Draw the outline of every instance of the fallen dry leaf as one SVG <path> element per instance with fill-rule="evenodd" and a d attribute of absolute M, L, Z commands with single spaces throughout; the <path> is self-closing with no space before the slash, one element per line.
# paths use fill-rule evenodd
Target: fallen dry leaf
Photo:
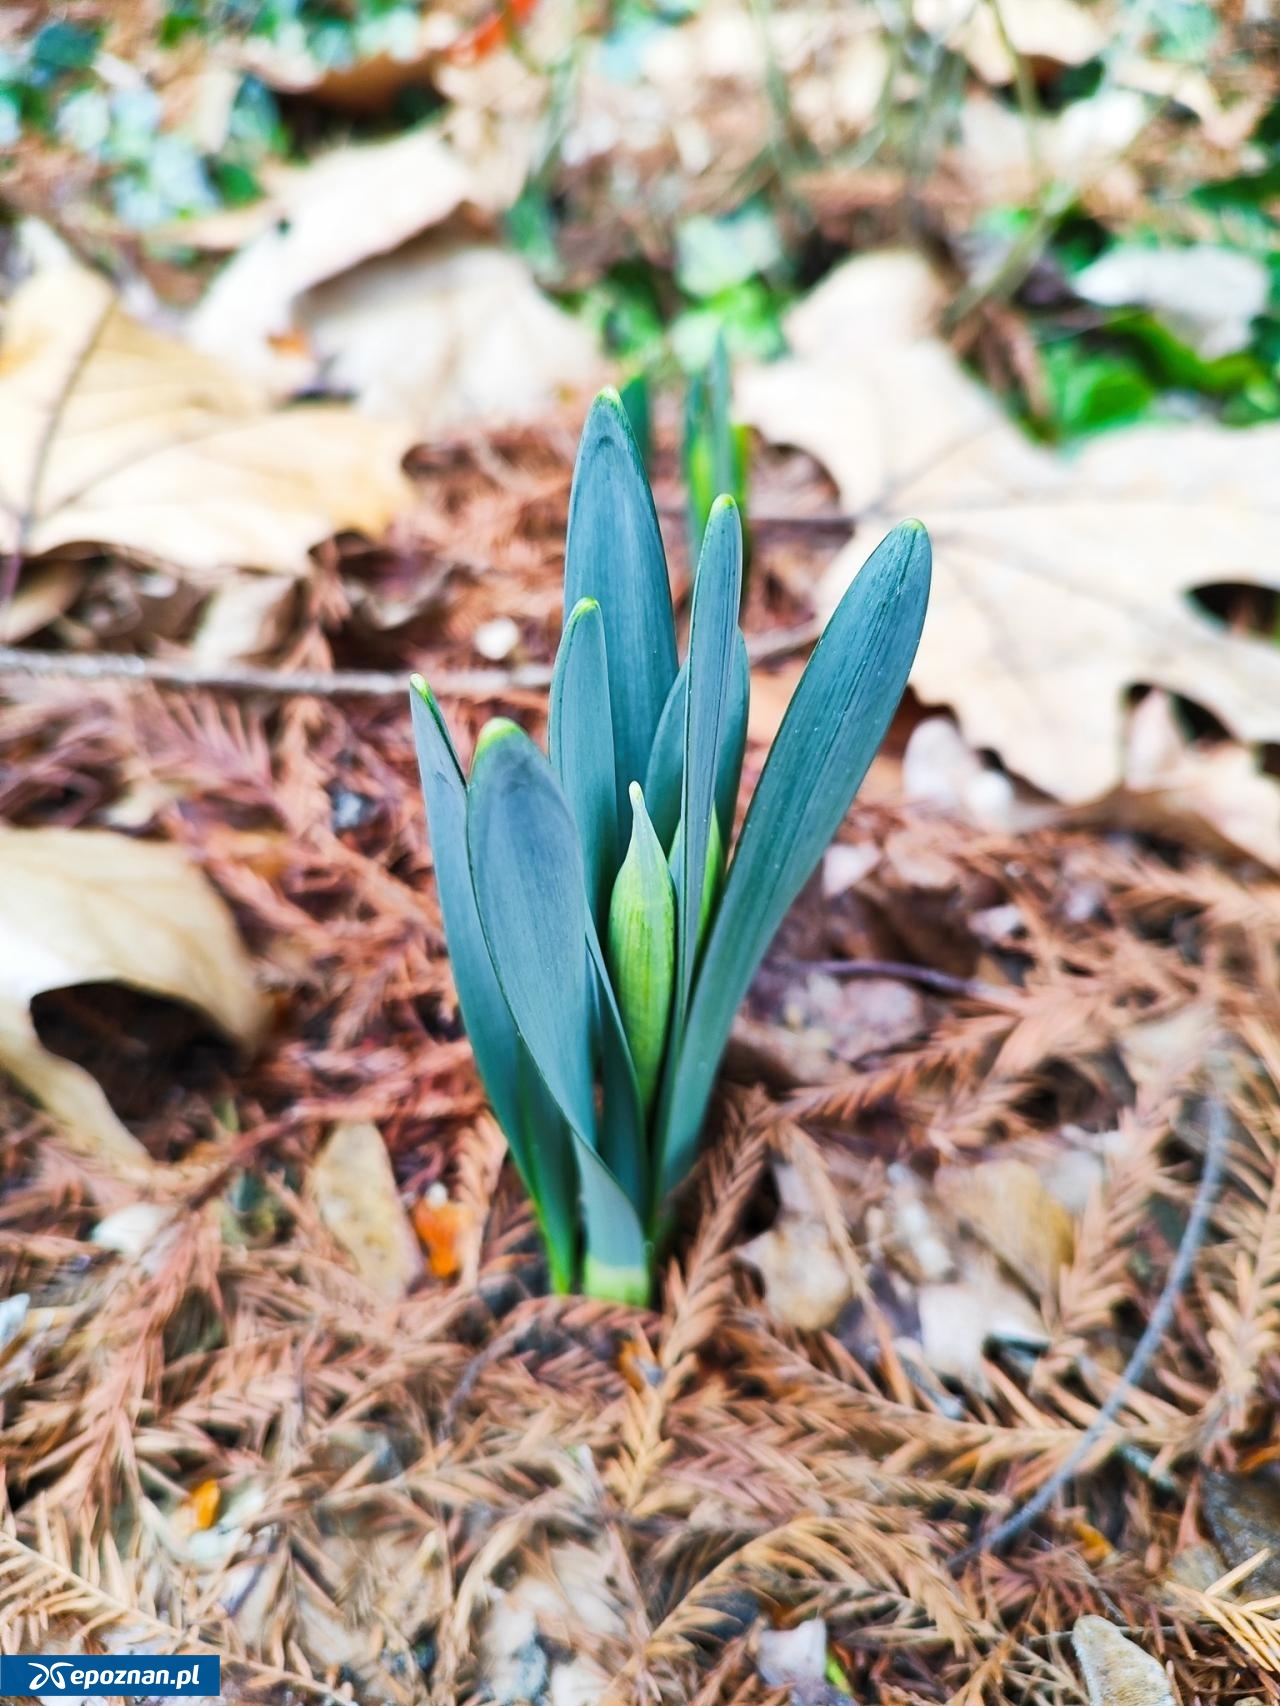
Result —
<path fill-rule="evenodd" d="M 495 184 L 456 153 L 434 127 L 414 130 L 391 141 L 336 149 L 277 181 L 272 196 L 273 220 L 227 264 L 188 320 L 185 333 L 192 344 L 283 392 L 296 389 L 313 375 L 316 361 L 306 347 L 288 348 L 288 335 L 295 330 L 296 305 L 306 292 L 440 225 L 466 205 L 492 213 L 506 206 L 520 187 L 518 174 Z"/>
<path fill-rule="evenodd" d="M 33 565 L 21 574 L 14 596 L 0 613 L 0 644 L 15 645 L 44 628 L 72 606 L 84 582 L 85 570 L 81 565 L 67 560 L 54 560 Z"/>
<path fill-rule="evenodd" d="M 472 419 L 512 422 L 535 418 L 559 401 L 565 391 L 585 388 L 599 376 L 599 355 L 585 326 L 569 317 L 538 290 L 525 261 L 499 247 L 441 234 L 422 238 L 315 289 L 298 303 L 298 317 L 330 387 L 352 395 L 364 412 L 410 421 L 424 438 Z"/>
<path fill-rule="evenodd" d="M 1093 1614 L 1077 1619 L 1072 1632 L 1072 1643 L 1086 1683 L 1090 1706 L 1174 1706 L 1174 1700 L 1164 1668 L 1157 1660 L 1105 1619 Z"/>
<path fill-rule="evenodd" d="M 971 195 L 984 207 L 1022 205 L 1039 201 L 1051 183 L 1075 190 L 1089 209 L 1097 201 L 1122 203 L 1136 194 L 1129 169 L 1122 163 L 1153 113 L 1155 104 L 1134 88 L 1103 87 L 1093 96 L 1069 104 L 1059 112 L 1045 116 L 1032 128 L 1019 112 L 989 96 L 973 95 L 964 104 L 958 118 L 958 136 L 950 160 Z"/>
<path fill-rule="evenodd" d="M 1073 1217 L 1053 1194 L 1035 1168 L 1022 1159 L 999 1157 L 972 1165 L 954 1164 L 942 1167 L 934 1178 L 934 1189 L 945 1208 L 1023 1282 L 1033 1296 L 1043 1299 L 1053 1291 L 1061 1268 L 1070 1260 L 1074 1243 Z"/>
<path fill-rule="evenodd" d="M 798 445 L 826 464 L 860 523 L 858 536 L 836 558 L 820 590 L 825 609 L 835 604 L 876 538 L 904 515 L 916 514 L 930 527 L 935 547 L 934 590 L 912 684 L 925 702 L 952 704 L 973 747 L 995 749 L 1013 769 L 1047 792 L 1075 802 L 1097 798 L 1122 779 L 1125 692 L 1137 682 L 1158 685 L 1196 700 L 1247 741 L 1280 736 L 1280 648 L 1230 632 L 1193 607 L 1189 593 L 1216 580 L 1280 587 L 1280 513 L 1271 476 L 1280 450 L 1280 426 L 1265 425 L 1238 431 L 1206 423 L 1129 429 L 1092 441 L 1071 460 L 1029 442 L 935 334 L 943 287 L 918 256 L 888 252 L 849 262 L 830 276 L 787 320 L 794 357 L 744 374 L 737 389 L 740 415 L 774 441 Z"/>
<path fill-rule="evenodd" d="M 409 486 L 399 467 L 413 434 L 391 425 L 363 420 L 340 405 L 271 410 L 259 389 L 181 343 L 132 321 L 105 280 L 85 269 L 65 268 L 40 274 L 21 288 L 10 302 L 0 360 L 0 549 L 34 556 L 71 543 L 98 543 L 162 559 L 205 587 L 230 565 L 303 576 L 311 547 L 343 528 L 378 534 L 409 499 Z"/>
<path fill-rule="evenodd" d="M 251 34 L 236 43 L 236 62 L 276 92 L 304 95 L 338 111 L 357 115 L 384 114 L 400 91 L 424 84 L 436 57 L 454 42 L 462 25 L 442 10 L 430 9 L 417 19 L 407 12 L 401 15 L 408 23 L 390 46 L 346 64 L 335 65 L 321 61 L 289 37 L 283 42 L 267 34 Z"/>
<path fill-rule="evenodd" d="M 40 1042 L 28 1006 L 35 995 L 80 984 L 118 983 L 180 1001 L 203 1012 L 229 1037 L 248 1049 L 259 1039 L 267 1021 L 267 1005 L 254 986 L 248 962 L 226 905 L 179 847 L 130 839 L 110 831 L 0 828 L 0 1064 L 50 1111 L 77 1149 L 130 1175 L 150 1170 L 148 1154 L 114 1114 L 100 1085 L 84 1068 L 45 1050 Z"/>
<path fill-rule="evenodd" d="M 1124 797 L 1104 802 L 1113 816 L 1124 817 L 1137 828 L 1186 841 L 1200 839 L 1213 853 L 1244 853 L 1275 869 L 1280 869 L 1280 781 L 1259 769 L 1244 746 L 1227 741 L 1192 741 L 1183 731 L 1169 695 L 1154 690 L 1132 711 L 1127 732 Z M 1202 824 L 1211 834 L 1196 834 Z"/>
<path fill-rule="evenodd" d="M 370 1122 L 349 1121 L 338 1124 L 317 1156 L 307 1183 L 320 1218 L 350 1257 L 358 1273 L 384 1302 L 398 1302 L 423 1272 L 422 1255 L 404 1209 L 380 1131 Z"/>
<path fill-rule="evenodd" d="M 1220 1021 L 1211 1000 L 1189 1002 L 1173 1011 L 1129 1025 L 1117 1037 L 1117 1048 L 1126 1069 L 1134 1084 L 1155 1096 L 1168 1094 L 1171 1087 L 1187 1070 L 1189 1065 L 1204 1059 Z"/>
<path fill-rule="evenodd" d="M 955 1212 L 946 1198 L 901 1164 L 889 1168 L 889 1195 L 876 1216 L 887 1262 L 913 1288 L 918 1335 L 899 1335 L 900 1349 L 914 1351 L 934 1373 L 984 1395 L 991 1390 L 983 1359 L 992 1342 L 1043 1348 L 1050 1339 L 1037 1301 L 1002 1271 L 991 1249 L 974 1237 L 969 1225 L 975 1217 L 988 1224 L 975 1199 L 984 1194 L 978 1186 L 967 1191 L 953 1179 L 951 1197 L 965 1199 L 963 1212 Z"/>
<path fill-rule="evenodd" d="M 1118 243 L 1074 276 L 1071 289 L 1084 300 L 1107 307 L 1139 306 L 1148 308 L 1207 361 L 1248 347 L 1252 336 L 1252 321 L 1266 309 L 1271 279 L 1262 260 L 1238 250 L 1207 244 L 1178 247 L 1154 247 L 1136 243 Z"/>
<path fill-rule="evenodd" d="M 618 1604 L 617 1589 L 606 1548 L 567 1541 L 551 1546 L 543 1560 L 534 1562 L 508 1586 L 493 1591 L 492 1604 L 479 1635 L 477 1656 L 485 1697 L 508 1706 L 543 1698 L 560 1706 L 592 1706 L 604 1696 L 610 1677 L 591 1649 L 619 1638 L 626 1628 Z"/>
<path fill-rule="evenodd" d="M 806 1331 L 830 1327 L 852 1295 L 853 1285 L 849 1265 L 833 1241 L 830 1225 L 812 1194 L 807 1179 L 792 1162 L 775 1161 L 772 1171 L 781 1206 L 776 1221 L 766 1232 L 737 1248 L 736 1257 L 761 1276 L 766 1308 L 778 1318 Z"/>
<path fill-rule="evenodd" d="M 757 1667 L 763 1681 L 771 1687 L 823 1681 L 827 1662 L 828 1632 L 823 1618 L 811 1618 L 784 1629 L 765 1629 L 760 1632 L 757 1653 Z"/>
<path fill-rule="evenodd" d="M 990 0 L 915 0 L 913 11 L 918 24 L 963 54 L 982 79 L 996 86 L 1013 82 L 1019 57 L 1076 67 L 1098 56 L 1109 40 L 1096 9 L 1089 9 L 1073 0 L 999 0 Z"/>

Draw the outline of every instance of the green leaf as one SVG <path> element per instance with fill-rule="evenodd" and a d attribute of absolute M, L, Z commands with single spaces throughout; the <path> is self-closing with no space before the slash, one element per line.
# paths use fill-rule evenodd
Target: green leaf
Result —
<path fill-rule="evenodd" d="M 777 928 L 837 829 L 888 727 L 908 679 L 924 619 L 931 573 L 928 536 L 918 522 L 899 525 L 874 551 L 846 593 L 815 648 L 781 726 L 752 800 L 703 958 L 665 1109 L 659 1176 L 659 1201 L 680 1182 L 690 1163 L 733 1017 Z"/>
<path fill-rule="evenodd" d="M 653 745 L 644 783 L 645 801 L 656 833 L 663 847 L 672 850 L 679 822 L 682 779 L 687 665 L 682 665 L 668 697 Z M 733 664 L 726 715 L 726 730 L 717 768 L 716 800 L 722 843 L 727 848 L 731 842 L 747 731 L 750 683 L 750 671 L 744 638 L 739 631 L 735 637 Z"/>
<path fill-rule="evenodd" d="M 592 404 L 579 448 L 570 500 L 565 565 L 565 610 L 570 614 L 583 597 L 597 598 L 603 615 L 614 742 L 616 822 L 627 822 L 629 783 L 644 778 L 652 743 L 676 670 L 675 631 L 665 556 L 650 488 L 627 418 L 616 392 L 605 391 Z"/>
<path fill-rule="evenodd" d="M 477 747 L 467 799 L 467 844 L 478 912 L 495 971 L 520 1037 L 574 1133 L 588 1260 L 597 1283 L 616 1287 L 607 1294 L 631 1299 L 647 1290 L 647 1248 L 636 1208 L 599 1153 L 592 1062 L 596 990 L 589 974 L 588 915 L 582 858 L 573 819 L 548 762 L 524 732 L 505 719 L 496 719 L 484 729 Z"/>
<path fill-rule="evenodd" d="M 698 945 L 700 950 L 704 943 L 713 912 L 719 898 L 725 866 L 723 842 L 720 833 L 718 816 L 713 815 L 706 857 L 698 923 Z M 682 826 L 677 831 L 670 858 L 669 867 L 675 891 L 679 894 L 682 882 L 684 852 Z"/>
<path fill-rule="evenodd" d="M 677 895 L 677 977 L 672 1029 L 675 1053 L 679 1052 L 697 958 L 699 927 L 721 749 L 728 726 L 727 715 L 741 585 L 741 533 L 736 505 L 730 497 L 721 497 L 712 508 L 694 585 L 691 611 L 680 824 L 683 841 L 683 859 Z"/>
<path fill-rule="evenodd" d="M 691 378 L 686 395 L 683 446 L 683 460 L 687 499 L 687 524 L 691 560 L 698 560 L 712 505 L 719 495 L 730 495 L 743 511 L 746 497 L 747 443 L 745 430 L 734 426 L 731 409 L 731 373 L 727 344 L 722 327 L 706 368 Z M 741 517 L 744 539 L 744 575 L 747 563 L 745 515 Z"/>
<path fill-rule="evenodd" d="M 588 921 L 588 950 L 594 971 L 598 1026 L 597 1035 L 601 1068 L 600 1154 L 642 1217 L 647 1216 L 651 1191 L 647 1131 L 634 1062 L 600 938 L 592 920 Z"/>
<path fill-rule="evenodd" d="M 670 1019 L 675 976 L 675 893 L 667 860 L 646 812 L 639 783 L 632 785 L 633 828 L 629 847 L 613 890 L 608 919 L 608 967 L 634 1063 L 641 1102 L 646 1110 L 651 1106 L 659 1080 Z"/>
<path fill-rule="evenodd" d="M 584 598 L 572 609 L 558 649 L 550 695 L 548 737 L 551 760 L 578 829 L 592 914 L 601 928 L 608 915 L 609 895 L 618 867 L 618 824 L 615 796 L 614 753 L 603 619 L 597 600 Z"/>
<path fill-rule="evenodd" d="M 576 1171 L 567 1124 L 528 1057 L 496 977 L 476 907 L 466 843 L 466 792 L 462 770 L 438 705 L 422 676 L 411 678 L 411 714 L 432 845 L 436 881 L 462 1017 L 489 1101 L 510 1145 L 513 1160 L 532 1199 L 545 1240 L 555 1289 L 562 1292 L 572 1286 L 576 1245 Z"/>

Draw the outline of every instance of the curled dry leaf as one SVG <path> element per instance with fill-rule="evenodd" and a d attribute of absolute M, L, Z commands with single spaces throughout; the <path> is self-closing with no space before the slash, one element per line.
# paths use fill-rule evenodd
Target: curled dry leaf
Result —
<path fill-rule="evenodd" d="M 1119 817 L 1150 833 L 1204 843 L 1208 851 L 1220 854 L 1244 853 L 1275 869 L 1280 869 L 1280 781 L 1259 769 L 1244 746 L 1224 741 L 1192 741 L 1182 728 L 1169 695 L 1154 690 L 1135 709 L 1129 721 L 1123 794 L 1103 802 L 1110 816 Z"/>
<path fill-rule="evenodd" d="M 757 1653 L 757 1667 L 763 1681 L 771 1687 L 823 1681 L 827 1661 L 827 1626 L 823 1618 L 811 1618 L 786 1629 L 765 1629 L 760 1632 Z"/>
<path fill-rule="evenodd" d="M 343 528 L 379 534 L 410 497 L 399 463 L 413 436 L 394 426 L 360 419 L 339 405 L 271 410 L 259 389 L 181 343 L 132 321 L 105 280 L 84 269 L 66 268 L 39 275 L 21 288 L 10 303 L 0 364 L 0 549 L 32 557 L 69 544 L 92 542 L 163 559 L 201 587 L 211 585 L 229 565 L 300 576 L 309 571 L 308 549 Z"/>
<path fill-rule="evenodd" d="M 309 1190 L 319 1215 L 371 1289 L 386 1303 L 398 1302 L 423 1272 L 423 1258 L 401 1200 L 382 1136 L 373 1123 L 352 1121 L 339 1123 L 316 1158 L 309 1179 Z"/>
<path fill-rule="evenodd" d="M 963 370 L 935 330 L 943 289 L 920 257 L 886 252 L 839 267 L 787 320 L 794 357 L 744 374 L 737 393 L 740 415 L 773 440 L 800 446 L 825 463 L 859 522 L 859 537 L 839 554 L 820 589 L 824 608 L 834 606 L 874 538 L 903 513 L 919 514 L 934 541 L 934 596 L 912 679 L 922 700 L 952 704 L 972 745 L 994 748 L 1013 769 L 1047 792 L 1075 803 L 1096 798 L 1121 781 L 1126 690 L 1142 682 L 1196 699 L 1246 741 L 1280 738 L 1280 648 L 1229 631 L 1193 607 L 1191 591 L 1219 579 L 1280 589 L 1280 507 L 1271 476 L 1280 450 L 1280 425 L 1234 430 L 1208 423 L 1136 428 L 1098 438 L 1070 460 L 1028 441 L 983 388 Z"/>
<path fill-rule="evenodd" d="M 1270 291 L 1270 274 L 1261 259 L 1241 251 L 1203 243 L 1177 248 L 1120 243 L 1084 268 L 1071 282 L 1075 293 L 1087 301 L 1108 307 L 1139 306 L 1149 308 L 1206 361 L 1249 347 L 1253 319 L 1265 311 Z"/>
<path fill-rule="evenodd" d="M 853 1284 L 849 1264 L 833 1240 L 831 1226 L 814 1197 L 805 1175 L 793 1163 L 778 1161 L 772 1169 L 781 1207 L 773 1227 L 736 1250 L 737 1258 L 758 1273 L 763 1283 L 765 1307 L 781 1320 L 804 1330 L 818 1330 L 832 1325 L 852 1294 Z"/>
<path fill-rule="evenodd" d="M 1072 1632 L 1072 1642 L 1086 1685 L 1090 1706 L 1175 1706 L 1167 1675 L 1158 1661 L 1104 1618 L 1092 1614 L 1077 1619 Z"/>
<path fill-rule="evenodd" d="M 0 1064 L 50 1112 L 79 1151 L 128 1175 L 146 1174 L 151 1165 L 145 1149 L 121 1124 L 97 1081 L 84 1069 L 43 1049 L 28 1006 L 35 995 L 84 983 L 118 983 L 180 1001 L 203 1012 L 225 1035 L 247 1049 L 257 1041 L 266 1025 L 268 1007 L 256 988 L 229 910 L 199 869 L 175 846 L 132 840 L 109 831 L 1 828 L 0 833 Z"/>
<path fill-rule="evenodd" d="M 298 303 L 299 320 L 331 386 L 353 395 L 365 413 L 409 420 L 424 438 L 476 417 L 509 422 L 534 418 L 559 400 L 562 391 L 587 387 L 598 375 L 599 357 L 591 334 L 539 291 L 524 260 L 495 246 L 441 233 L 420 239 L 316 288 Z"/>
<path fill-rule="evenodd" d="M 962 1206 L 958 1212 L 943 1193 L 932 1189 L 908 1169 L 899 1165 L 890 1168 L 890 1191 L 882 1210 L 885 1233 L 884 1256 L 900 1291 L 905 1279 L 913 1290 L 918 1327 L 914 1349 L 933 1373 L 984 1395 L 991 1389 L 983 1358 L 992 1342 L 1042 1348 L 1049 1338 L 1040 1309 L 1040 1300 L 1010 1278 L 993 1253 L 997 1244 L 1010 1242 L 1007 1223 L 981 1179 L 961 1181 L 955 1168 L 948 1195 Z M 907 1349 L 911 1336 L 903 1334 L 899 1343 Z M 974 1235 L 977 1224 L 983 1228 L 984 1238 Z M 980 1175 L 981 1165 L 968 1171 Z"/>
<path fill-rule="evenodd" d="M 957 138 L 950 163 L 974 200 L 983 207 L 1025 204 L 1039 200 L 1050 183 L 1074 190 L 1089 209 L 1130 201 L 1137 187 L 1125 159 L 1154 111 L 1154 104 L 1135 88 L 1103 87 L 1094 96 L 1072 103 L 1030 127 L 1019 112 L 989 96 L 975 95 L 965 102 L 959 116 Z"/>
<path fill-rule="evenodd" d="M 1018 57 L 1064 66 L 1079 66 L 1099 55 L 1109 40 L 1097 11 L 1078 4 L 1076 0 L 998 0 L 977 0 L 915 0 L 913 11 L 918 24 L 964 55 L 983 80 L 996 86 L 1010 83 L 1015 79 Z"/>
<path fill-rule="evenodd" d="M 423 127 L 390 141 L 335 149 L 277 182 L 272 198 L 273 220 L 228 263 L 188 320 L 186 332 L 192 344 L 281 391 L 293 390 L 313 377 L 317 361 L 310 351 L 288 343 L 296 329 L 296 306 L 305 293 L 437 227 L 465 207 L 494 213 L 507 206 L 519 188 L 519 175 L 493 181 L 454 151 L 435 129 Z"/>

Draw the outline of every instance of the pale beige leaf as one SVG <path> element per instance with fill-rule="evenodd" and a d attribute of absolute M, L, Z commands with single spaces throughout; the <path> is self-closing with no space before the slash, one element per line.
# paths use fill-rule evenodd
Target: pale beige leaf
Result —
<path fill-rule="evenodd" d="M 109 831 L 1 828 L 0 833 L 0 1064 L 49 1110 L 79 1149 L 131 1174 L 150 1170 L 146 1152 L 115 1116 L 100 1086 L 84 1069 L 43 1049 L 28 1010 L 32 998 L 41 993 L 88 983 L 118 983 L 183 1002 L 204 1012 L 224 1034 L 248 1049 L 257 1041 L 267 1021 L 266 1003 L 254 987 L 248 962 L 226 905 L 179 847 L 133 840 Z"/>
<path fill-rule="evenodd" d="M 1058 113 L 1041 117 L 1032 127 L 1021 113 L 987 95 L 974 95 L 965 101 L 958 118 L 958 136 L 951 158 L 958 173 L 983 206 L 1018 205 L 1037 200 L 1053 182 L 1084 192 L 1110 181 L 1156 108 L 1137 88 L 1104 87 L 1092 96 L 1069 104 Z"/>
<path fill-rule="evenodd" d="M 817 1330 L 831 1325 L 853 1293 L 852 1279 L 847 1261 L 834 1242 L 832 1228 L 814 1191 L 814 1180 L 792 1163 L 778 1161 L 772 1169 L 781 1207 L 773 1227 L 736 1249 L 736 1258 L 755 1271 L 763 1283 L 765 1307 L 777 1318 L 803 1330 Z"/>
<path fill-rule="evenodd" d="M 1090 1706 L 1174 1706 L 1174 1699 L 1165 1670 L 1156 1659 L 1105 1619 L 1093 1614 L 1077 1619 L 1072 1632 L 1072 1643 L 1085 1680 Z"/>
<path fill-rule="evenodd" d="M 307 352 L 282 352 L 271 343 L 293 330 L 296 303 L 305 292 L 440 225 L 465 205 L 496 211 L 506 203 L 510 186 L 493 184 L 449 146 L 436 129 L 424 127 L 386 142 L 336 149 L 274 184 L 275 219 L 224 268 L 187 322 L 186 333 L 191 344 L 280 389 L 291 388 L 309 375 L 315 363 Z"/>
<path fill-rule="evenodd" d="M 903 516 L 918 515 L 931 530 L 935 551 L 934 590 L 912 682 L 923 701 L 952 704 L 973 747 L 995 749 L 1010 767 L 1044 790 L 1074 802 L 1096 798 L 1121 779 L 1126 691 L 1136 683 L 1157 684 L 1199 702 L 1247 741 L 1280 736 L 1280 648 L 1228 632 L 1191 605 L 1190 590 L 1220 579 L 1280 588 L 1280 504 L 1275 485 L 1280 426 L 1234 431 L 1208 423 L 1141 428 L 1108 434 L 1069 459 L 1030 443 L 918 316 L 937 288 L 923 259 L 891 253 L 852 261 L 832 274 L 788 320 L 794 357 L 742 376 L 738 408 L 767 438 L 801 447 L 825 462 L 862 526 L 829 571 L 819 594 L 825 608 L 833 607 L 877 537 Z"/>
<path fill-rule="evenodd" d="M 297 597 L 298 583 L 293 577 L 275 574 L 234 575 L 216 587 L 202 611 L 190 648 L 192 661 L 210 667 L 265 658 L 286 638 Z"/>
<path fill-rule="evenodd" d="M 1204 1059 L 1220 1021 L 1211 1000 L 1192 1002 L 1156 1018 L 1138 1020 L 1119 1034 L 1117 1044 L 1124 1065 L 1134 1083 L 1154 1097 L 1167 1094 L 1177 1080 Z"/>
<path fill-rule="evenodd" d="M 372 1123 L 351 1121 L 336 1125 L 310 1171 L 309 1189 L 319 1214 L 369 1287 L 386 1303 L 398 1302 L 423 1272 L 422 1255 L 402 1203 L 381 1134 Z"/>
<path fill-rule="evenodd" d="M 1261 771 L 1247 748 L 1231 742 L 1190 741 L 1181 728 L 1168 695 L 1157 691 L 1148 694 L 1134 710 L 1129 722 L 1125 772 L 1126 799 L 1106 802 L 1119 815 L 1149 832 L 1185 841 L 1206 841 L 1213 852 L 1246 854 L 1275 869 L 1280 869 L 1280 780 Z"/>
<path fill-rule="evenodd" d="M 70 608 L 84 583 L 85 569 L 81 564 L 66 560 L 56 560 L 33 565 L 22 572 L 14 595 L 0 615 L 0 644 L 15 645 L 42 629 Z"/>
<path fill-rule="evenodd" d="M 1267 268 L 1258 257 L 1219 245 L 1205 244 L 1154 247 L 1137 243 L 1118 243 L 1072 278 L 1073 292 L 1087 301 L 1108 307 L 1139 306 L 1148 308 L 1207 361 L 1249 347 L 1253 319 L 1265 310 L 1271 285 Z"/>
<path fill-rule="evenodd" d="M 1064 66 L 1076 66 L 1096 57 L 1109 42 L 1098 12 L 1071 0 L 1000 0 L 999 7 L 991 0 L 916 0 L 913 10 L 917 23 L 966 57 L 984 81 L 997 85 L 1013 82 L 1018 58 L 1049 61 Z"/>
<path fill-rule="evenodd" d="M 297 576 L 308 572 L 308 549 L 343 528 L 378 534 L 410 498 L 399 463 L 413 436 L 400 427 L 363 420 L 339 406 L 272 410 L 258 389 L 187 346 L 130 320 L 104 279 L 79 268 L 42 273 L 20 289 L 10 304 L 0 361 L 0 548 L 34 555 L 71 543 L 92 542 L 159 557 L 203 584 L 231 564 Z"/>
<path fill-rule="evenodd" d="M 549 1548 L 543 1559 L 534 1559 L 510 1585 L 490 1590 L 490 1607 L 479 1633 L 476 1652 L 485 1698 L 510 1706 L 537 1699 L 558 1706 L 593 1706 L 605 1696 L 610 1675 L 595 1656 L 602 1646 L 618 1641 L 626 1628 L 619 1606 L 618 1586 L 606 1547 L 564 1540 Z"/>
<path fill-rule="evenodd" d="M 1054 1290 L 1060 1269 L 1071 1259 L 1074 1243 L 1073 1216 L 1052 1194 L 1034 1167 L 1022 1160 L 999 1157 L 975 1164 L 953 1164 L 940 1168 L 933 1185 L 943 1206 L 1025 1284 L 1034 1297 L 1043 1303 Z"/>
<path fill-rule="evenodd" d="M 989 1345 L 1003 1343 L 1042 1350 L 1050 1341 L 1042 1318 L 1028 1296 L 999 1271 L 995 1262 L 980 1251 L 965 1252 L 957 1279 L 923 1285 L 917 1294 L 920 1346 L 925 1362 L 939 1377 L 954 1380 L 980 1394 L 990 1393 L 990 1382 L 983 1363 Z"/>
<path fill-rule="evenodd" d="M 495 246 L 463 241 L 443 235 L 424 237 L 310 292 L 299 305 L 300 319 L 333 387 L 352 394 L 365 412 L 411 421 L 423 437 L 474 418 L 516 422 L 535 417 L 560 400 L 564 392 L 584 388 L 599 378 L 599 357 L 590 333 L 539 292 L 524 261 Z"/>

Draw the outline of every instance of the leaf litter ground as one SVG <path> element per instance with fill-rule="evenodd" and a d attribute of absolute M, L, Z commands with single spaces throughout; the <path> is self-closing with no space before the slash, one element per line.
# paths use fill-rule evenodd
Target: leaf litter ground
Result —
<path fill-rule="evenodd" d="M 819 884 L 789 922 L 739 1029 L 702 1164 L 652 1313 L 548 1296 L 530 1213 L 503 1162 L 456 1019 L 403 704 L 181 695 L 108 682 L 19 686 L 0 721 L 0 813 L 19 826 L 117 824 L 185 846 L 230 903 L 276 1015 L 268 1042 L 245 1069 L 189 1015 L 92 990 L 40 999 L 42 1040 L 91 1067 L 159 1166 L 146 1191 L 63 1143 L 15 1093 L 7 1095 L 1 1226 L 0 1394 L 5 1438 L 0 1603 L 4 1642 L 48 1650 L 88 1627 L 103 1647 L 219 1651 L 229 1698 L 452 1702 L 466 1698 L 781 1701 L 756 1668 L 760 1630 L 820 1615 L 853 1696 L 898 1702 L 1067 1701 L 1081 1696 L 1066 1637 L 1081 1614 L 1102 1614 L 1164 1662 L 1183 1699 L 1274 1694 L 1274 1407 L 1280 1383 L 1280 1051 L 1276 1046 L 1278 886 L 1241 867 L 1134 836 L 1049 826 L 1012 837 L 897 803 L 895 758 L 882 763 Z M 445 583 L 427 642 L 436 669 L 475 668 L 470 638 L 485 621 L 519 612 L 521 657 L 545 662 L 553 643 L 570 440 L 554 431 L 461 441 L 419 473 Z M 400 1302 L 368 1281 L 317 1192 L 317 1175 L 356 1169 L 373 1125 L 420 1239 Z M 313 666 L 394 659 L 353 615 L 352 585 L 395 591 L 397 556 L 322 559 L 290 656 Z M 1225 1131 L 1224 1178 L 1167 1334 L 1135 1387 L 1122 1374 L 1182 1239 L 1215 1116 Z M 997 1556 L 967 1551 L 1062 1464 L 1108 1404 L 1116 1414 L 1051 1512 Z M 752 596 L 756 635 L 802 620 L 803 547 L 779 533 Z M 467 740 L 499 708 L 541 730 L 542 694 L 515 690 L 448 706 Z M 794 458 L 763 480 L 759 505 L 824 501 Z M 780 695 L 759 677 L 758 721 Z"/>

